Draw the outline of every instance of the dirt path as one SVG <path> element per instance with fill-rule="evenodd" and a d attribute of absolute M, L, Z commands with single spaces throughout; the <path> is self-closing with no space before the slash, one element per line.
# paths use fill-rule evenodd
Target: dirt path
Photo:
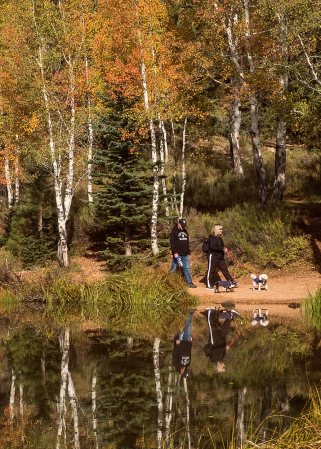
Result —
<path fill-rule="evenodd" d="M 288 306 L 292 303 L 303 303 L 305 298 L 311 294 L 315 294 L 316 290 L 321 287 L 321 274 L 315 270 L 305 270 L 298 273 L 275 278 L 270 277 L 268 281 L 268 290 L 252 291 L 252 281 L 249 276 L 241 279 L 238 287 L 233 292 L 226 292 L 222 290 L 219 294 L 206 290 L 205 285 L 198 280 L 194 280 L 197 289 L 190 289 L 189 292 L 196 295 L 200 301 L 198 311 L 203 310 L 207 307 L 219 307 L 223 301 L 232 300 L 236 303 L 236 309 L 243 313 L 251 313 L 254 308 L 268 308 L 270 314 L 279 316 L 282 315 L 293 318 L 301 318 L 301 313 L 300 308 L 294 309 Z"/>

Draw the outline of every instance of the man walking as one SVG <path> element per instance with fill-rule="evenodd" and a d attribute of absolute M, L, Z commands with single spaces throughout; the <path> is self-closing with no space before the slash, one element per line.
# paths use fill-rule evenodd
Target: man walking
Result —
<path fill-rule="evenodd" d="M 189 236 L 186 227 L 186 219 L 181 218 L 177 224 L 173 228 L 170 235 L 170 243 L 172 251 L 173 256 L 172 265 L 170 271 L 172 273 L 174 273 L 178 265 L 182 266 L 186 280 L 188 288 L 196 288 L 197 286 L 193 284 L 190 272 L 190 264 L 189 260 L 190 256 L 189 240 Z"/>

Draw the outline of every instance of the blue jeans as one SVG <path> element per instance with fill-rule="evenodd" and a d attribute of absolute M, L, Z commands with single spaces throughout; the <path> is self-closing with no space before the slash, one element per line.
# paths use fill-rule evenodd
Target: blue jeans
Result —
<path fill-rule="evenodd" d="M 190 341 L 191 339 L 191 335 L 192 321 L 193 315 L 194 314 L 190 313 L 185 324 L 185 326 L 182 332 L 183 333 L 179 333 L 179 340 L 182 341 Z"/>
<path fill-rule="evenodd" d="M 189 256 L 180 256 L 182 260 L 183 264 L 183 270 L 187 283 L 192 283 L 192 277 L 191 279 L 190 269 Z M 172 273 L 174 273 L 175 272 L 178 265 L 177 263 L 177 259 L 173 257 L 172 264 L 170 271 Z"/>

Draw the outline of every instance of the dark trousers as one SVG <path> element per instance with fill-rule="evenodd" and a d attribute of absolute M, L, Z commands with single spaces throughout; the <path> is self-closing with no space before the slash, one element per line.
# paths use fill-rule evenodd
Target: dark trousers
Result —
<path fill-rule="evenodd" d="M 226 280 L 232 280 L 232 278 L 228 270 L 227 265 L 224 259 L 219 259 L 212 254 L 208 254 L 208 264 L 207 283 L 207 287 L 213 287 L 213 280 L 216 269 L 219 268 L 224 276 Z"/>

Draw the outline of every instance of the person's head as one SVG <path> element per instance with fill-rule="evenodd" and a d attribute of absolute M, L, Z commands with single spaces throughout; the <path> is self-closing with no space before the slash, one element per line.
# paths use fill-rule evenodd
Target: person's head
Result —
<path fill-rule="evenodd" d="M 220 224 L 215 224 L 212 229 L 211 234 L 215 236 L 220 236 L 222 234 L 223 230 L 223 226 Z"/>
<path fill-rule="evenodd" d="M 225 372 L 225 363 L 222 361 L 218 361 L 220 362 L 216 362 L 214 365 L 217 372 L 217 373 L 221 373 Z"/>
<path fill-rule="evenodd" d="M 186 220 L 182 218 L 180 220 L 179 218 L 178 227 L 178 228 L 182 230 L 185 229 L 186 225 Z"/>

